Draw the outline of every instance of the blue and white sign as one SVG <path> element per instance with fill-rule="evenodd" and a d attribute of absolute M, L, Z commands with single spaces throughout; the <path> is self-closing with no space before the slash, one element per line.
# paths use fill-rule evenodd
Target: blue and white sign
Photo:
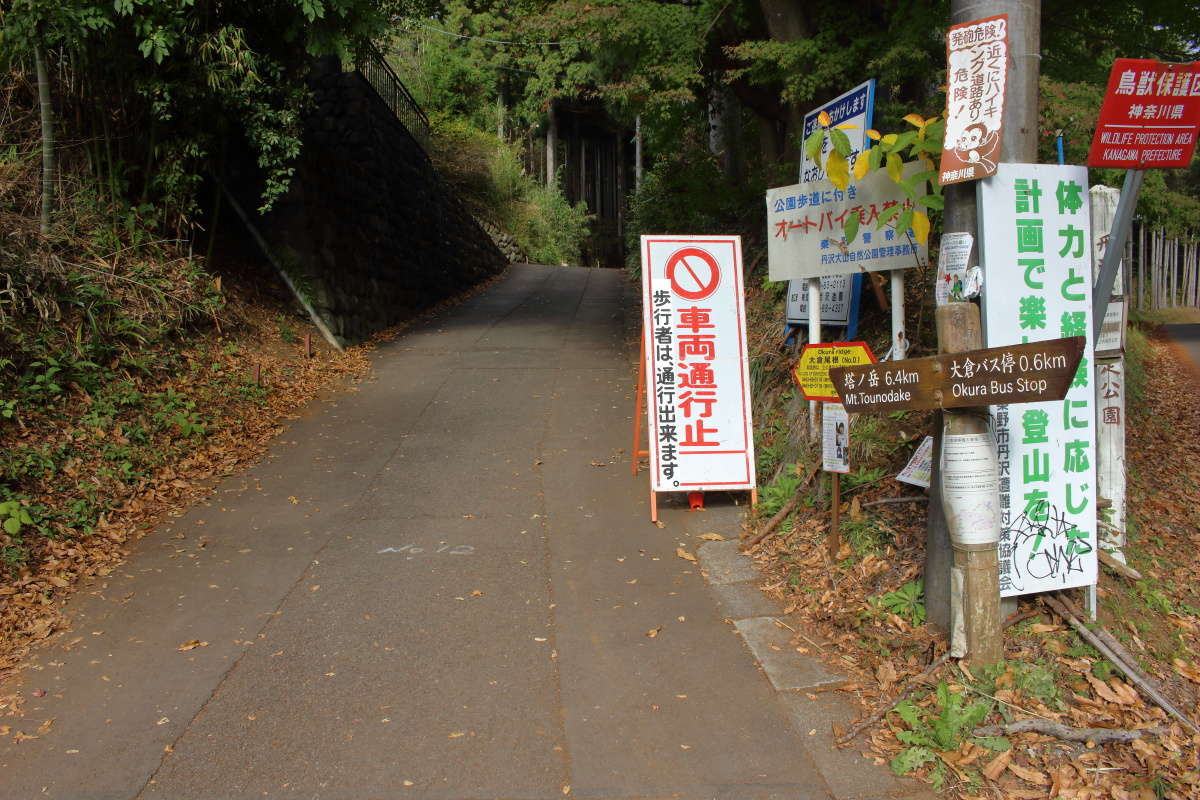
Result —
<path fill-rule="evenodd" d="M 849 139 L 852 151 L 849 161 L 852 168 L 858 154 L 869 146 L 865 131 L 873 125 L 873 112 L 876 80 L 870 79 L 828 103 L 806 114 L 803 123 L 803 135 L 805 140 L 819 126 L 818 117 L 822 111 L 829 113 L 831 126 L 848 123 L 858 126 L 843 131 Z M 799 179 L 799 183 L 809 183 L 824 179 L 826 175 L 823 166 L 815 162 L 802 152 Z M 830 143 L 826 137 L 821 155 L 822 164 L 829 151 Z"/>

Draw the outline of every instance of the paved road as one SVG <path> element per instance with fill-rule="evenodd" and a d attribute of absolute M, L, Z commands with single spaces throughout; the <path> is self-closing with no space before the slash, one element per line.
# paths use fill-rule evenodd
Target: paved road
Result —
<path fill-rule="evenodd" d="M 564 798 L 846 798 L 912 792 L 855 753 L 828 753 L 828 720 L 851 715 L 837 695 L 796 691 L 832 679 L 819 665 L 786 663 L 790 649 L 727 542 L 714 542 L 698 566 L 675 555 L 678 546 L 697 552 L 704 531 L 735 535 L 738 509 L 729 501 L 702 514 L 668 506 L 663 530 L 647 523 L 645 477 L 628 473 L 631 373 L 623 326 L 624 283 L 618 271 L 515 266 L 495 286 L 377 351 L 373 379 L 296 421 L 259 466 L 226 482 L 204 503 L 141 541 L 124 569 L 80 594 L 70 609 L 75 629 L 35 657 L 19 688 L 28 697 L 24 720 L 3 720 L 30 734 L 46 718 L 55 722 L 38 740 L 0 742 L 0 796 L 7 798 Z M 209 644 L 180 652 L 189 639 Z"/>
<path fill-rule="evenodd" d="M 1172 340 L 1178 343 L 1191 360 L 1193 368 L 1200 368 L 1200 324 L 1172 324 L 1164 326 Z"/>

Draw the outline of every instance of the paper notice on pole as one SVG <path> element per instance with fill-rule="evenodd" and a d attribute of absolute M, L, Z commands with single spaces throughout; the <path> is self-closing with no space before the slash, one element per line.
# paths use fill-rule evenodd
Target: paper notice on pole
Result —
<path fill-rule="evenodd" d="M 940 245 L 937 280 L 935 286 L 935 299 L 938 306 L 944 305 L 950 302 L 960 302 L 965 299 L 964 290 L 969 257 L 972 250 L 974 238 L 970 233 L 962 232 L 944 233 Z"/>
<path fill-rule="evenodd" d="M 849 457 L 849 418 L 843 405 L 836 403 L 825 403 L 823 409 L 823 432 L 822 445 L 823 467 L 825 471 L 845 474 L 850 472 Z"/>
<path fill-rule="evenodd" d="M 929 489 L 931 480 L 933 440 L 931 436 L 926 436 L 922 441 L 907 464 L 900 473 L 896 476 L 896 480 Z"/>
<path fill-rule="evenodd" d="M 996 456 L 990 433 L 974 434 L 947 434 L 942 437 L 942 500 L 952 543 L 960 545 L 980 545 L 998 543 L 1000 533 L 999 482 Z"/>

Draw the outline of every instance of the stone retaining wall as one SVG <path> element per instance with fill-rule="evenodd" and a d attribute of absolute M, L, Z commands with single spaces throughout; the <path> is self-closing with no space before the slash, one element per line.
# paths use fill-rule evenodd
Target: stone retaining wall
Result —
<path fill-rule="evenodd" d="M 289 192 L 259 224 L 279 261 L 343 344 L 354 344 L 502 270 L 510 262 L 436 172 L 423 150 L 359 73 L 341 71 L 336 62 L 320 61 L 309 79 L 317 104 L 305 121 L 304 149 Z"/>

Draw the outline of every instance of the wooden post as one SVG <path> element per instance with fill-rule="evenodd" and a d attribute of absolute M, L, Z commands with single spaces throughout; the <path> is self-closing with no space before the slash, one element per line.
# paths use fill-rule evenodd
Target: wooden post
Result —
<path fill-rule="evenodd" d="M 952 523 L 950 532 L 954 569 L 962 578 L 962 625 L 965 629 L 967 652 L 973 664 L 995 664 L 1003 658 L 1003 649 L 998 572 L 998 527 L 990 544 L 964 544 L 954 541 L 955 533 Z M 971 303 L 951 303 L 937 308 L 936 316 L 939 350 L 944 353 L 956 353 L 982 348 L 982 329 L 979 308 Z M 986 409 L 944 410 L 944 437 L 967 435 L 989 434 L 989 427 Z M 959 627 L 955 621 L 951 627 Z"/>
<path fill-rule="evenodd" d="M 1145 249 L 1146 244 L 1145 227 L 1144 223 L 1139 225 L 1138 266 L 1138 285 L 1137 306 L 1139 310 L 1145 310 L 1145 284 L 1146 280 L 1145 263 L 1146 256 Z"/>
<path fill-rule="evenodd" d="M 832 511 L 831 526 L 827 538 L 827 544 L 830 560 L 835 562 L 840 548 L 840 473 L 832 472 Z"/>

